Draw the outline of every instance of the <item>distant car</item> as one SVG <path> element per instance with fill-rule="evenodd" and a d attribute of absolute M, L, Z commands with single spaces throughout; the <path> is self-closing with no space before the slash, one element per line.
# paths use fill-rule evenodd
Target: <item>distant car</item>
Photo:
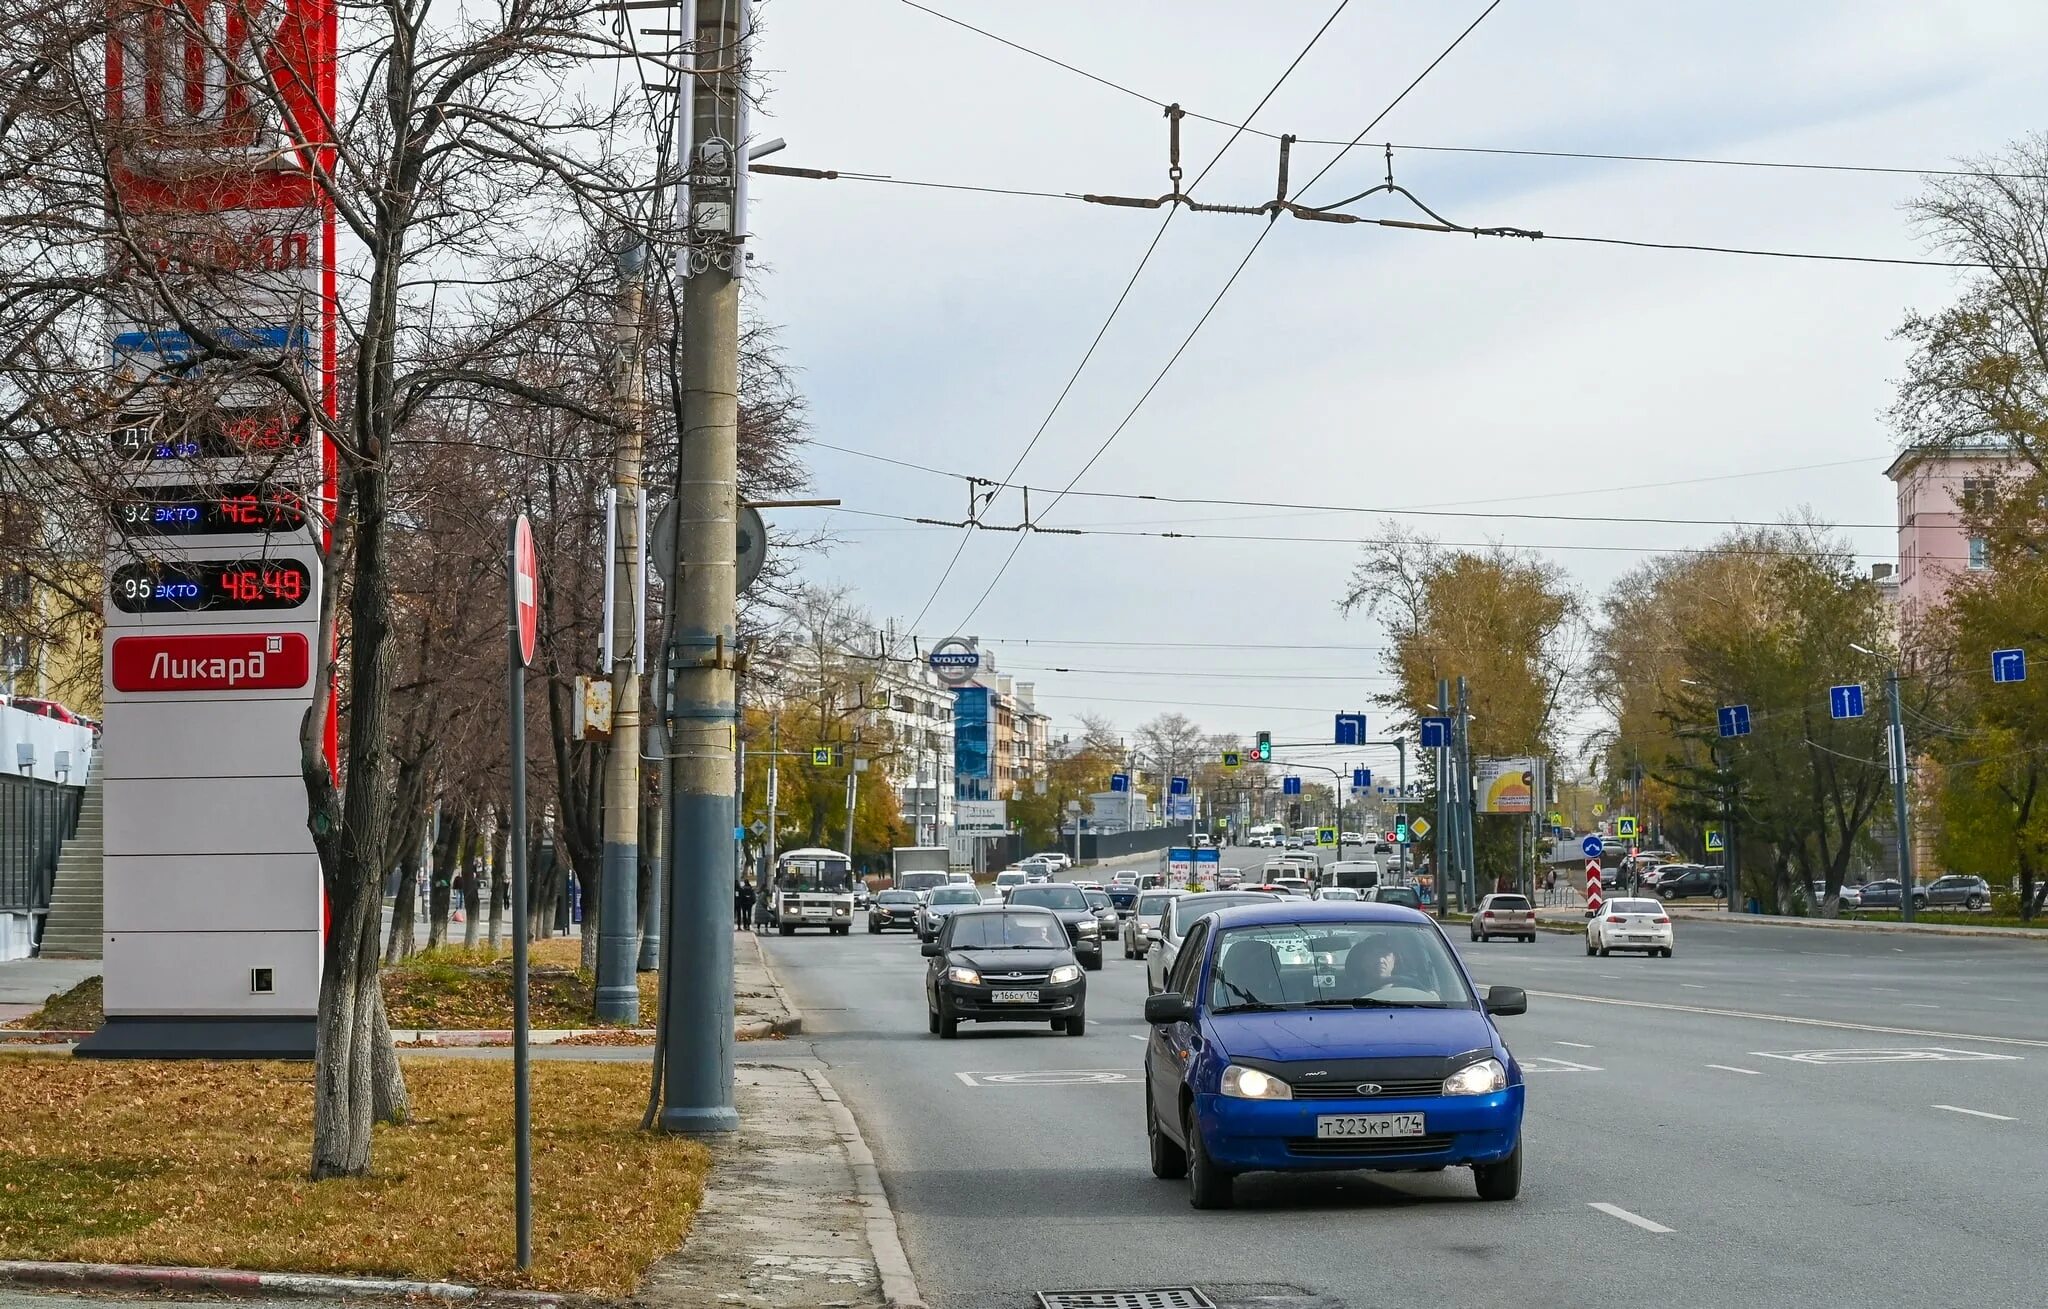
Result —
<path fill-rule="evenodd" d="M 1317 899 L 1323 901 L 1358 901 L 1361 897 L 1361 892 L 1358 888 L 1342 886 L 1323 887 L 1318 893 Z"/>
<path fill-rule="evenodd" d="M 1120 931 L 1121 918 L 1106 891 L 1096 886 L 1081 886 L 1082 894 L 1096 914 L 1099 940 L 1106 941 Z"/>
<path fill-rule="evenodd" d="M 1605 903 L 1601 912 L 1588 921 L 1586 935 L 1586 954 L 1605 957 L 1614 951 L 1636 951 L 1671 958 L 1675 942 L 1672 921 L 1659 899 L 1619 898 Z"/>
<path fill-rule="evenodd" d="M 1145 1127 L 1152 1171 L 1159 1178 L 1187 1177 L 1194 1208 L 1229 1207 L 1235 1178 L 1248 1171 L 1377 1170 L 1415 1171 L 1470 1166 L 1481 1200 L 1512 1201 L 1521 1191 L 1524 1075 L 1494 1025 L 1494 1017 L 1527 1012 L 1526 992 L 1502 985 L 1480 994 L 1436 924 L 1418 913 L 1382 904 L 1283 904 L 1230 909 L 1197 921 L 1164 990 L 1146 999 Z"/>
<path fill-rule="evenodd" d="M 1419 894 L 1413 885 L 1382 884 L 1361 892 L 1360 901 L 1403 905 L 1420 911 L 1423 907 Z"/>
<path fill-rule="evenodd" d="M 1358 845 L 1362 846 L 1366 844 L 1367 838 L 1361 833 L 1347 831 L 1341 834 L 1341 841 L 1348 845 Z"/>
<path fill-rule="evenodd" d="M 857 879 L 854 884 L 853 891 L 853 897 L 854 907 L 856 911 L 867 909 L 870 904 L 873 894 L 864 880 Z"/>
<path fill-rule="evenodd" d="M 1840 912 L 1852 912 L 1860 906 L 1860 888 L 1845 885 L 1840 888 Z M 1816 911 L 1823 905 L 1826 897 L 1826 882 L 1817 880 L 1809 885 L 1809 897 Z"/>
<path fill-rule="evenodd" d="M 1215 878 L 1215 887 L 1219 890 L 1230 889 L 1240 886 L 1243 880 L 1243 875 L 1240 870 L 1224 868 L 1218 871 Z"/>
<path fill-rule="evenodd" d="M 1992 889 L 1983 878 L 1969 875 L 1952 874 L 1938 878 L 1925 888 L 1925 903 L 1929 905 L 1958 905 L 1974 910 L 1989 903 Z"/>
<path fill-rule="evenodd" d="M 925 944 L 920 952 L 929 960 L 925 982 L 929 1030 L 943 1039 L 955 1038 L 961 1022 L 1049 1022 L 1053 1029 L 1075 1037 L 1086 1035 L 1086 979 L 1058 915 L 1038 907 L 966 907 L 949 916 L 937 940 Z"/>
<path fill-rule="evenodd" d="M 1132 870 L 1118 870 L 1111 875 L 1111 886 L 1126 884 L 1136 886 L 1138 879 L 1138 874 Z"/>
<path fill-rule="evenodd" d="M 975 884 L 971 873 L 964 871 L 949 871 L 948 876 L 949 885 L 964 885 L 971 886 Z"/>
<path fill-rule="evenodd" d="M 1007 906 L 1041 908 L 1054 913 L 1067 931 L 1075 957 L 1090 971 L 1101 969 L 1103 962 L 1102 930 L 1095 912 L 1086 899 L 1086 893 L 1070 884 L 1048 883 L 1042 884 L 1029 883 L 1009 889 L 1005 902 Z"/>
<path fill-rule="evenodd" d="M 994 879 L 992 900 L 1000 901 L 1010 888 L 1027 884 L 1030 879 L 1029 872 L 1020 868 L 1006 868 L 998 873 Z"/>
<path fill-rule="evenodd" d="M 1031 856 L 1026 860 L 1019 862 L 1028 863 L 1039 861 L 1047 862 L 1054 870 L 1063 870 L 1069 868 L 1073 865 L 1073 858 L 1068 854 L 1061 851 L 1044 851 Z"/>
<path fill-rule="evenodd" d="M 1858 909 L 1900 909 L 1901 884 L 1897 878 L 1865 883 L 1859 890 Z M 1914 908 L 1924 907 L 1927 902 L 1927 887 L 1916 886 L 1912 892 Z"/>
<path fill-rule="evenodd" d="M 1702 866 L 1682 866 L 1678 872 L 1665 872 L 1649 887 L 1660 900 L 1684 899 L 1693 896 L 1702 896 L 1719 899 L 1725 896 L 1726 884 L 1722 869 Z"/>
<path fill-rule="evenodd" d="M 1510 936 L 1526 942 L 1534 942 L 1536 938 L 1536 922 L 1534 909 L 1527 898 L 1518 894 L 1491 894 L 1481 900 L 1471 921 L 1470 932 L 1472 941 L 1484 943 L 1497 936 Z"/>
<path fill-rule="evenodd" d="M 1048 877 L 1060 867 L 1057 863 L 1043 856 L 1033 856 L 1018 861 L 1013 866 L 1032 874 Z"/>
<path fill-rule="evenodd" d="M 93 722 L 58 702 L 42 698 L 25 696 L 12 696 L 5 700 L 6 706 L 31 714 L 47 717 L 63 723 L 86 726 L 92 726 Z"/>
<path fill-rule="evenodd" d="M 921 939 L 932 940 L 936 938 L 946 919 L 963 908 L 982 904 L 981 892 L 972 885 L 934 889 L 924 900 L 914 921 L 917 932 Z"/>
<path fill-rule="evenodd" d="M 1314 886 L 1308 879 L 1289 877 L 1273 879 L 1271 886 L 1284 894 L 1306 899 L 1313 898 Z"/>
<path fill-rule="evenodd" d="M 1138 885 L 1141 890 L 1153 888 L 1165 885 L 1166 879 L 1164 873 L 1152 872 L 1146 872 L 1138 874 Z"/>
<path fill-rule="evenodd" d="M 1177 898 L 1166 907 L 1161 919 L 1158 937 L 1147 956 L 1147 977 L 1148 993 L 1155 993 L 1164 988 L 1166 976 L 1172 968 L 1180 947 L 1192 925 L 1205 914 L 1240 905 L 1282 903 L 1281 895 L 1256 890 L 1242 889 L 1237 891 L 1188 894 Z"/>
<path fill-rule="evenodd" d="M 1304 843 L 1301 837 L 1293 835 L 1284 837 L 1283 848 L 1290 850 L 1298 850 L 1304 848 Z"/>
<path fill-rule="evenodd" d="M 867 916 L 867 929 L 873 935 L 892 927 L 900 927 L 914 930 L 922 898 L 917 891 L 892 889 L 879 892 L 872 897 Z"/>
<path fill-rule="evenodd" d="M 1140 893 L 1134 910 L 1123 923 L 1122 932 L 1123 955 L 1127 959 L 1144 958 L 1160 935 L 1160 923 L 1166 907 L 1171 900 L 1189 893 L 1175 888 L 1159 888 Z"/>

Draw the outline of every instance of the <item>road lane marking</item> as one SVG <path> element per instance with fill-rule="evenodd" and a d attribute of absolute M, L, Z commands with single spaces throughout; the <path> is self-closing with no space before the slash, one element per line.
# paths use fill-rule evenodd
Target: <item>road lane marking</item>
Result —
<path fill-rule="evenodd" d="M 1590 1049 L 1595 1048 L 1591 1045 L 1577 1042 L 1560 1040 L 1553 1042 L 1556 1044 L 1569 1047 L 1583 1049 Z"/>
<path fill-rule="evenodd" d="M 1747 1075 L 1763 1075 L 1760 1071 L 1734 1066 L 1710 1063 L 1704 1066 L 1713 1069 Z"/>
<path fill-rule="evenodd" d="M 1145 1041 L 1149 1038 L 1144 1034 L 1138 1033 L 1131 1033 L 1127 1034 L 1131 1040 Z"/>
<path fill-rule="evenodd" d="M 1834 1065 L 1894 1062 L 1965 1062 L 2018 1061 L 2023 1057 L 1979 1051 L 1958 1050 L 1946 1047 L 1926 1047 L 1922 1048 L 1896 1048 L 1826 1049 L 1776 1052 L 1760 1051 L 1750 1052 L 1758 1056 L 1813 1065 Z"/>
<path fill-rule="evenodd" d="M 1135 1070 L 1101 1069 L 1035 1070 L 1000 1072 L 956 1072 L 955 1076 L 968 1086 L 978 1089 L 993 1087 L 1020 1087 L 1029 1088 L 1127 1084 L 1135 1081 L 1142 1075 Z"/>
<path fill-rule="evenodd" d="M 1901 1007 L 1908 1007 L 1924 1009 L 1938 1009 L 1942 1006 L 1932 1004 L 1905 1002 L 1901 1002 Z"/>
<path fill-rule="evenodd" d="M 1523 1061 L 1523 1070 L 1528 1073 L 1572 1073 L 1605 1071 L 1602 1068 L 1583 1064 L 1555 1057 L 1535 1056 Z"/>
<path fill-rule="evenodd" d="M 2013 1117 L 1994 1113 L 1945 1104 L 1935 1104 L 1933 1108 L 1991 1120 L 2007 1122 L 2016 1121 Z"/>
<path fill-rule="evenodd" d="M 1878 992 L 1893 993 L 1903 993 L 1902 988 L 1872 986 L 1868 989 Z"/>
<path fill-rule="evenodd" d="M 1590 1207 L 1650 1232 L 1660 1234 L 1670 1234 L 1675 1230 L 1606 1202 L 1588 1202 Z"/>
<path fill-rule="evenodd" d="M 1680 986 L 1685 989 L 1707 989 L 1706 985 L 1700 984 L 1681 983 Z"/>
<path fill-rule="evenodd" d="M 1956 1040 L 2048 1050 L 2048 1040 L 2041 1040 L 1900 1027 L 1673 1003 L 1528 989 L 1526 995 L 1575 1002 L 1806 1026 L 1923 1038 Z"/>
<path fill-rule="evenodd" d="M 973 1077 L 966 1073 L 957 1071 L 954 1075 L 966 1085 L 971 1088 L 977 1085 Z"/>

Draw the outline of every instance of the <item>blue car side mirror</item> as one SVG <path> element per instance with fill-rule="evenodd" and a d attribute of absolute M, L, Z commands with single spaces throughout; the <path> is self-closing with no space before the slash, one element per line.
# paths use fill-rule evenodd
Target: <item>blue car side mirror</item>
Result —
<path fill-rule="evenodd" d="M 1166 992 L 1146 997 L 1144 1005 L 1144 1018 L 1147 1023 L 1153 1025 L 1165 1025 L 1194 1021 L 1194 1006 L 1187 998 L 1175 992 Z"/>

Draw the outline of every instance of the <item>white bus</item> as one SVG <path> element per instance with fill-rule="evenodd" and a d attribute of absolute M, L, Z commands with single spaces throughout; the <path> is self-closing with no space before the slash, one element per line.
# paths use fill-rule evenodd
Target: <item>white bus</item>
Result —
<path fill-rule="evenodd" d="M 769 918 L 782 936 L 793 935 L 798 927 L 822 927 L 839 936 L 850 933 L 854 911 L 854 887 L 850 858 L 840 851 L 821 848 L 802 848 L 786 852 L 777 857 Z"/>

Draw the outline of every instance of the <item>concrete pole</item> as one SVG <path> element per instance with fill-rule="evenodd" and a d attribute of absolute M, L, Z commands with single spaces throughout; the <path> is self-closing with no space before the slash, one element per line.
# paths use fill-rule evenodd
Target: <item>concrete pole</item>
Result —
<path fill-rule="evenodd" d="M 661 1126 L 672 1132 L 707 1133 L 737 1130 L 734 1079 L 730 840 L 736 812 L 734 786 L 739 295 L 735 275 L 742 255 L 732 235 L 735 182 L 744 163 L 741 118 L 743 0 L 694 0 L 694 63 L 705 70 L 685 75 L 683 127 L 694 146 L 681 156 L 689 175 L 686 242 L 678 254 L 683 291 L 680 320 L 683 429 L 676 473 L 677 558 L 666 594 L 672 609 L 672 638 L 665 656 L 671 684 L 667 738 L 670 757 L 669 829 L 674 897 L 668 909 L 671 957 L 678 965 L 669 989 L 670 1009 L 662 1015 L 665 1069 Z"/>
<path fill-rule="evenodd" d="M 612 662 L 613 723 L 603 793 L 603 837 L 599 903 L 596 1014 L 601 1021 L 637 1024 L 640 1016 L 639 989 L 638 892 L 641 729 L 638 670 L 642 640 L 639 600 L 642 441 L 645 392 L 642 343 L 644 247 L 636 242 L 616 257 L 620 283 L 615 304 L 615 401 L 624 423 L 618 435 L 613 478 L 613 556 L 606 564 L 612 573 L 609 652 Z"/>
<path fill-rule="evenodd" d="M 1895 823 L 1901 897 L 1900 916 L 1902 922 L 1914 922 L 1915 911 L 1913 903 L 1914 875 L 1909 796 L 1910 772 L 1903 725 L 1898 671 L 1894 667 L 1887 676 L 1889 765 L 1894 796 Z M 1735 906 L 1736 873 L 1731 869 L 1731 912 Z"/>

